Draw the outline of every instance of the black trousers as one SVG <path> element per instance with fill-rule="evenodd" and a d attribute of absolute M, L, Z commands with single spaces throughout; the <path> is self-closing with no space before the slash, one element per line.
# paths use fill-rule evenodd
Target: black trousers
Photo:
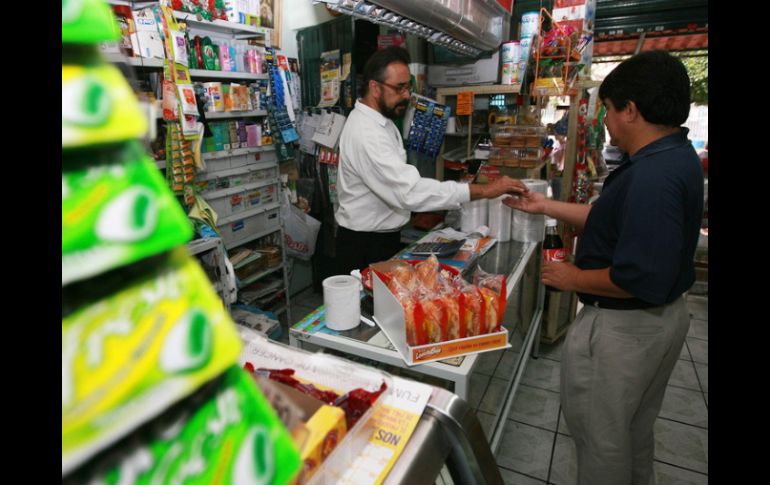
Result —
<path fill-rule="evenodd" d="M 351 230 L 338 225 L 335 249 L 336 269 L 335 274 L 348 274 L 355 269 L 363 270 L 371 263 L 388 260 L 405 247 L 400 241 L 400 230 L 385 233 L 377 232 L 360 232 Z"/>

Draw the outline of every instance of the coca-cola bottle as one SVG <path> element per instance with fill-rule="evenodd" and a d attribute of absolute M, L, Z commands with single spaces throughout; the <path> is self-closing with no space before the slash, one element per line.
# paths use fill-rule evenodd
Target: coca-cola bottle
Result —
<path fill-rule="evenodd" d="M 556 219 L 546 218 L 546 229 L 545 236 L 542 247 L 543 249 L 543 261 L 552 262 L 564 262 L 566 258 L 563 242 L 557 230 L 557 223 Z M 550 286 L 546 286 L 546 290 L 557 291 L 562 291 Z"/>

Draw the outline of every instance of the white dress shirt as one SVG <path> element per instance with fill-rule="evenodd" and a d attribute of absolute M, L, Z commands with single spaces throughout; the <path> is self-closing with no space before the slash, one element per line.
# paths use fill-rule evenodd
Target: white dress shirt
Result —
<path fill-rule="evenodd" d="M 460 209 L 460 204 L 470 200 L 470 190 L 468 185 L 450 181 L 440 182 L 434 179 L 422 178 L 416 168 L 408 163 L 401 135 L 393 122 L 358 100 L 347 119 L 340 138 L 340 159 L 337 182 L 337 190 L 339 206 L 335 213 L 336 223 L 351 230 L 365 232 L 391 232 L 399 229 L 408 223 L 411 211 L 423 211 Z"/>

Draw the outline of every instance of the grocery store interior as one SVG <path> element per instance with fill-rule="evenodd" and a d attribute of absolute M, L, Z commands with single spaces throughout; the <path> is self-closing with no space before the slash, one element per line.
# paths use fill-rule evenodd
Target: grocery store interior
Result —
<path fill-rule="evenodd" d="M 562 411 L 560 384 L 564 339 L 583 306 L 576 293 L 545 288 L 540 273 L 557 239 L 562 257 L 573 262 L 582 237 L 579 227 L 507 206 L 497 189 L 508 177 L 548 199 L 590 205 L 600 199 L 606 178 L 629 163 L 604 126 L 608 109 L 598 94 L 603 80 L 626 59 L 643 52 L 666 51 L 681 61 L 690 79 L 690 110 L 684 128 L 703 175 L 703 214 L 692 261 L 694 281 L 683 295 L 691 322 L 654 426 L 654 484 L 708 484 L 708 0 L 280 0 L 81 0 L 62 3 L 62 483 L 149 483 L 158 480 L 191 483 L 352 484 L 578 484 L 577 451 Z M 399 57 L 395 62 L 375 72 L 366 61 L 384 51 Z M 384 234 L 390 235 L 388 256 L 372 259 Z M 481 198 L 459 203 L 455 194 L 475 191 Z M 418 180 L 414 195 L 398 192 Z M 429 186 L 433 195 L 410 201 Z"/>

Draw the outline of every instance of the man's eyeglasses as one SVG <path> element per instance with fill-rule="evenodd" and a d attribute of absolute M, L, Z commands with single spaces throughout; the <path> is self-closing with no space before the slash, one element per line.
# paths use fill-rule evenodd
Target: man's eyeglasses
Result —
<path fill-rule="evenodd" d="M 411 85 L 409 84 L 398 85 L 393 85 L 385 82 L 379 81 L 377 81 L 377 82 L 390 88 L 400 95 L 411 91 Z"/>

